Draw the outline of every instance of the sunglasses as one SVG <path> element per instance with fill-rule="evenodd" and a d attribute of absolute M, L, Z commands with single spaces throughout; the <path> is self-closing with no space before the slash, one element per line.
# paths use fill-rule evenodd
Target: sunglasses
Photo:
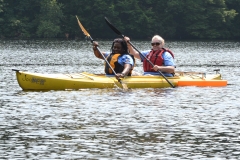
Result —
<path fill-rule="evenodd" d="M 152 46 L 154 46 L 154 45 L 158 46 L 162 43 L 157 42 L 155 43 L 151 43 Z"/>

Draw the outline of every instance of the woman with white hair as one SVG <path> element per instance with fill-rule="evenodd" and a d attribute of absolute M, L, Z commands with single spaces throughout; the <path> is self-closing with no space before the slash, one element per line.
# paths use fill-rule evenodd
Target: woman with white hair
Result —
<path fill-rule="evenodd" d="M 161 36 L 157 35 L 155 35 L 152 37 L 151 46 L 152 44 L 152 49 L 147 51 L 142 51 L 140 55 L 138 51 L 136 51 L 128 42 L 128 47 L 130 54 L 132 54 L 135 58 L 140 59 L 143 63 L 144 76 L 145 75 L 160 75 L 159 71 L 163 73 L 163 75 L 167 77 L 171 77 L 174 76 L 175 68 L 174 58 L 174 54 L 168 49 L 164 48 L 164 40 Z M 155 65 L 153 66 L 142 56 L 142 55 L 143 55 L 148 59 Z M 124 37 L 125 41 L 130 42 L 130 38 L 128 37 Z"/>

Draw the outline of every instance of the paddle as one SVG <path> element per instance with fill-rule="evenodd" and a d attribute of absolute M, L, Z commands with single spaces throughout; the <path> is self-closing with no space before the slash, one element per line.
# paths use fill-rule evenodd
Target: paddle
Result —
<path fill-rule="evenodd" d="M 76 16 L 78 23 L 80 27 L 84 34 L 85 35 L 89 38 L 92 43 L 94 42 L 92 41 L 94 41 L 90 35 L 83 26 L 77 16 Z M 99 52 L 107 64 L 111 69 L 115 75 L 116 77 L 116 73 L 105 57 L 99 49 L 100 48 L 96 47 L 98 52 Z M 128 89 L 127 85 L 122 83 L 121 79 L 119 78 L 117 79 L 120 84 L 122 85 L 123 89 Z"/>
<path fill-rule="evenodd" d="M 106 17 L 105 16 L 105 20 L 109 27 L 117 34 L 123 37 L 124 39 L 125 36 L 117 29 L 112 25 Z M 138 51 L 134 45 L 129 41 L 127 42 L 142 56 L 154 67 L 154 64 L 148 59 L 139 51 Z M 164 77 L 165 80 L 170 84 L 172 88 L 176 88 L 175 87 L 163 74 L 159 69 L 158 71 L 162 77 Z"/>

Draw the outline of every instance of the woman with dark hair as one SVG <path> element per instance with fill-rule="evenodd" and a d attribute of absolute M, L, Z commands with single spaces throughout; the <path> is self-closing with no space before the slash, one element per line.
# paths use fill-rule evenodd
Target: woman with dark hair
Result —
<path fill-rule="evenodd" d="M 98 49 L 97 51 L 98 42 L 94 41 L 93 44 L 93 49 L 94 53 L 97 58 L 104 59 L 102 56 L 102 53 L 116 73 L 116 76 L 114 73 L 110 67 L 109 68 L 108 64 L 105 64 L 105 72 L 107 76 L 113 76 L 115 75 L 117 79 L 122 78 L 123 78 L 126 76 L 131 76 L 134 65 L 135 64 L 134 57 L 128 53 L 128 49 L 127 44 L 125 40 L 121 38 L 116 38 L 118 39 L 114 39 L 114 40 L 111 47 L 110 53 L 105 52 L 99 53 Z"/>

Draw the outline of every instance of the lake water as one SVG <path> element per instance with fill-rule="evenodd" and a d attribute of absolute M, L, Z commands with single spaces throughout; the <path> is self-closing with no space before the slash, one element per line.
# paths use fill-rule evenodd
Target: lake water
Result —
<path fill-rule="evenodd" d="M 166 47 L 171 49 L 174 53 L 178 71 L 191 71 L 213 73 L 213 69 L 220 69 L 223 79 L 228 80 L 228 86 L 216 88 L 206 87 L 185 87 L 161 89 L 130 89 L 126 91 L 119 89 L 87 89 L 76 91 L 50 91 L 46 92 L 22 91 L 17 82 L 15 74 L 11 69 L 18 69 L 32 72 L 47 73 L 73 73 L 87 71 L 91 73 L 103 73 L 103 61 L 94 56 L 90 42 L 86 41 L 78 41 L 0 40 L 0 47 L 0 155 L 0 159 L 164 159 L 168 160 L 179 159 L 239 159 L 240 151 L 240 68 L 240 43 L 225 41 L 200 41 L 192 42 L 166 41 Z M 131 41 L 140 50 L 147 50 L 150 46 L 148 41 Z M 111 40 L 108 41 L 99 41 L 101 51 L 110 51 Z M 141 63 L 137 60 L 136 71 L 141 72 Z"/>

